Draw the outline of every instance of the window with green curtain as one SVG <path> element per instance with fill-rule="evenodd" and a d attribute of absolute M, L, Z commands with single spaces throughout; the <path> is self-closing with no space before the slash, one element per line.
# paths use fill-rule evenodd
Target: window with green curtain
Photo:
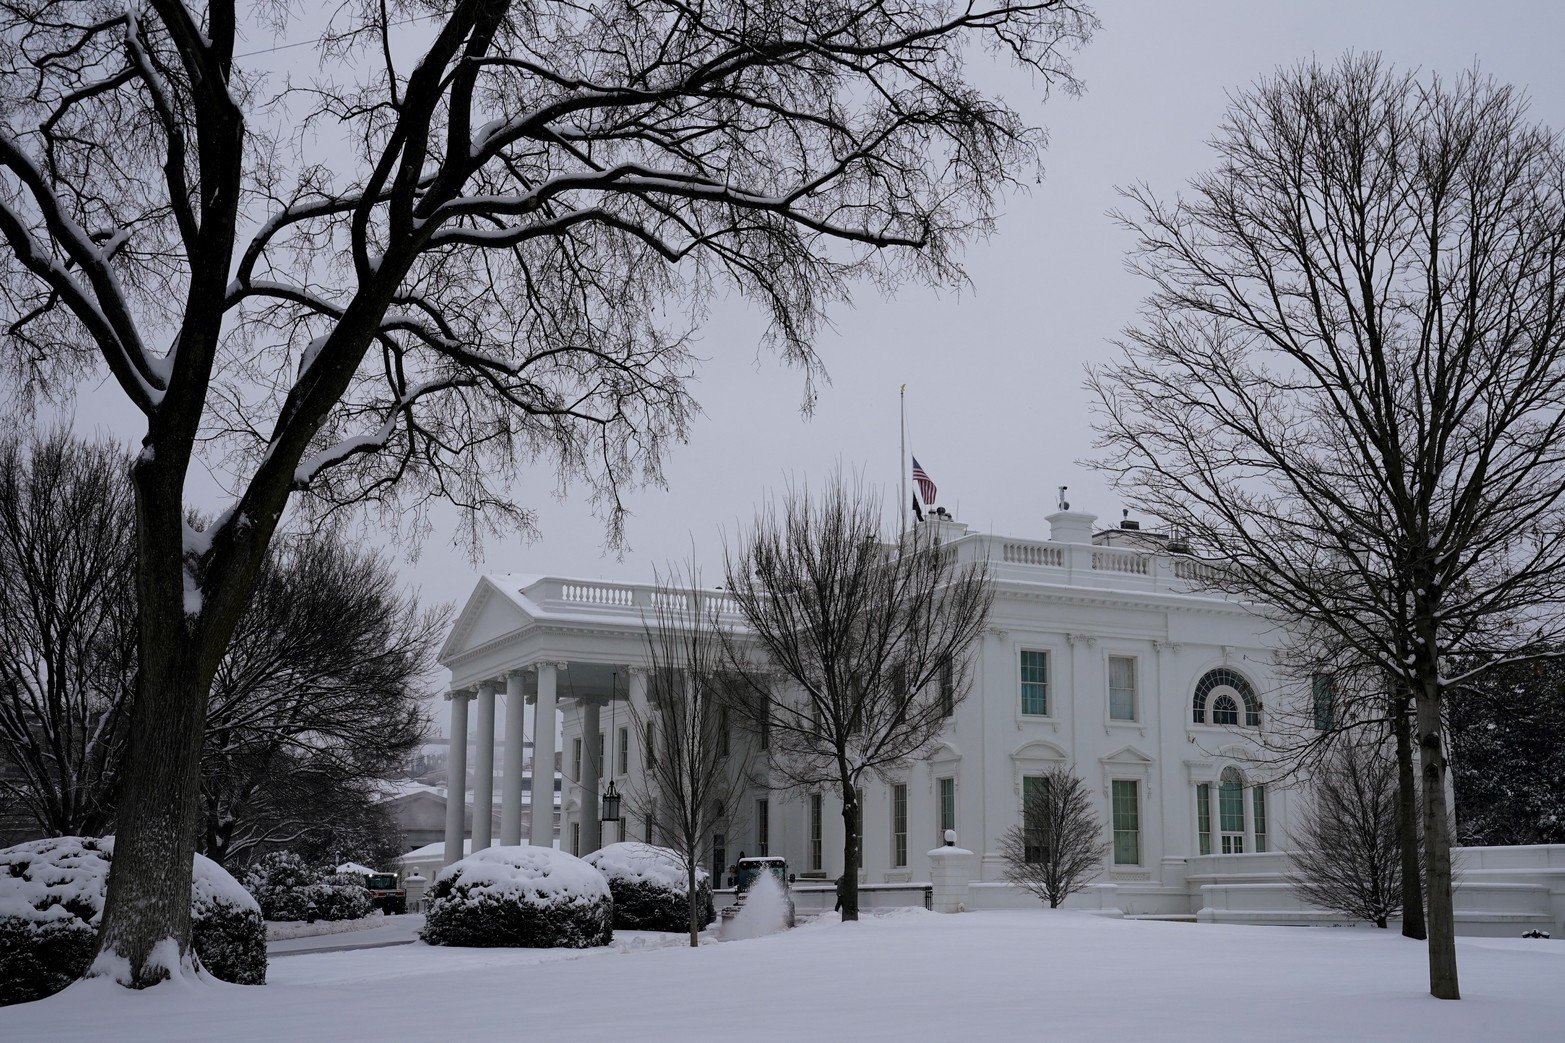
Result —
<path fill-rule="evenodd" d="M 1200 783 L 1196 788 L 1199 853 L 1203 855 L 1212 854 L 1210 800 L 1210 792 L 1211 788 L 1209 783 Z"/>
<path fill-rule="evenodd" d="M 1048 712 L 1047 683 L 1048 654 L 1044 651 L 1023 650 L 1020 655 L 1021 699 L 1021 712 L 1026 715 L 1046 716 Z"/>
<path fill-rule="evenodd" d="M 1265 786 L 1257 785 L 1252 788 L 1253 800 L 1253 813 L 1255 844 L 1255 849 L 1258 853 L 1267 851 L 1267 828 L 1265 802 Z"/>
<path fill-rule="evenodd" d="M 1334 702 L 1333 677 L 1327 673 L 1314 673 L 1311 680 L 1313 704 L 1314 726 L 1317 730 L 1331 730 L 1334 726 Z"/>
<path fill-rule="evenodd" d="M 1109 707 L 1111 720 L 1134 721 L 1136 717 L 1136 661 L 1134 657 L 1113 655 L 1108 658 L 1109 676 Z"/>
<path fill-rule="evenodd" d="M 1049 789 L 1050 779 L 1038 776 L 1027 776 L 1022 779 L 1023 814 L 1024 861 L 1028 863 L 1041 863 L 1046 861 L 1050 839 L 1048 816 L 1040 814 L 1029 814 L 1034 803 L 1046 799 Z"/>
<path fill-rule="evenodd" d="M 1241 782 L 1226 778 L 1221 781 L 1219 788 L 1219 805 L 1220 829 L 1225 833 L 1242 833 L 1244 829 L 1243 787 Z"/>
<path fill-rule="evenodd" d="M 902 867 L 908 865 L 907 822 L 908 809 L 907 804 L 908 788 L 906 784 L 894 784 L 891 789 L 892 817 L 892 832 L 893 866 Z"/>
<path fill-rule="evenodd" d="M 937 783 L 939 820 L 938 824 L 939 844 L 945 844 L 945 834 L 947 830 L 954 830 L 956 826 L 955 813 L 955 778 L 940 778 Z"/>
<path fill-rule="evenodd" d="M 1139 846 L 1139 817 L 1138 784 L 1137 780 L 1113 780 L 1111 786 L 1114 861 L 1115 865 L 1139 865 L 1141 860 Z"/>

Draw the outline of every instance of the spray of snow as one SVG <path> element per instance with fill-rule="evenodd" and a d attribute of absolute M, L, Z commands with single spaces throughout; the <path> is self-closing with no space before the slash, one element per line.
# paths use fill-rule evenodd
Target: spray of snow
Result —
<path fill-rule="evenodd" d="M 744 905 L 735 918 L 724 925 L 721 933 L 724 941 L 754 938 L 779 932 L 787 926 L 788 903 L 782 887 L 771 873 L 763 871 L 749 888 Z"/>

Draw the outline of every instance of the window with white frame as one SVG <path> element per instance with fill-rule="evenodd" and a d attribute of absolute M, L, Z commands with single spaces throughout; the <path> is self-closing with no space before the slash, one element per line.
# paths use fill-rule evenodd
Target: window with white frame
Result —
<path fill-rule="evenodd" d="M 819 871 L 823 868 L 822 853 L 822 837 L 823 817 L 822 794 L 816 793 L 810 795 L 809 825 L 809 868 L 813 871 Z"/>
<path fill-rule="evenodd" d="M 946 831 L 956 829 L 955 779 L 951 777 L 937 779 L 938 844 L 945 844 Z"/>
<path fill-rule="evenodd" d="M 1137 865 L 1141 864 L 1139 817 L 1139 784 L 1137 780 L 1114 779 L 1111 783 L 1111 802 L 1113 841 L 1113 856 L 1115 865 Z"/>
<path fill-rule="evenodd" d="M 891 790 L 892 828 L 892 866 L 897 867 L 905 867 L 908 863 L 908 788 L 906 784 L 892 784 Z"/>
<path fill-rule="evenodd" d="M 757 853 L 759 857 L 766 857 L 769 853 L 769 800 L 765 798 L 756 799 L 755 805 Z"/>
<path fill-rule="evenodd" d="M 1046 805 L 1049 794 L 1050 778 L 1043 776 L 1024 776 L 1022 780 L 1022 814 L 1024 862 L 1038 865 L 1047 861 L 1050 842 L 1050 823 Z"/>
<path fill-rule="evenodd" d="M 621 775 L 628 774 L 629 762 L 629 727 L 620 727 L 617 734 L 617 757 L 616 774 Z"/>
<path fill-rule="evenodd" d="M 1135 656 L 1109 655 L 1108 660 L 1109 690 L 1109 716 L 1112 721 L 1135 721 L 1137 717 L 1137 681 L 1136 672 L 1137 662 Z"/>
<path fill-rule="evenodd" d="M 1020 708 L 1023 715 L 1048 716 L 1048 652 L 1040 650 L 1021 650 L 1020 655 Z"/>
<path fill-rule="evenodd" d="M 1245 850 L 1244 821 L 1244 781 L 1242 773 L 1232 766 L 1223 769 L 1219 779 L 1218 794 L 1219 827 L 1221 835 L 1221 854 L 1242 854 Z"/>
<path fill-rule="evenodd" d="M 1199 783 L 1196 788 L 1198 835 L 1198 849 L 1200 855 L 1208 855 L 1212 853 L 1211 829 L 1211 783 Z"/>
<path fill-rule="evenodd" d="M 1265 796 L 1265 785 L 1257 785 L 1252 788 L 1253 820 L 1253 829 L 1256 853 L 1263 853 L 1268 850 L 1267 827 Z"/>
<path fill-rule="evenodd" d="M 581 738 L 577 737 L 572 740 L 573 779 L 579 780 L 582 778 L 583 760 L 583 743 Z"/>

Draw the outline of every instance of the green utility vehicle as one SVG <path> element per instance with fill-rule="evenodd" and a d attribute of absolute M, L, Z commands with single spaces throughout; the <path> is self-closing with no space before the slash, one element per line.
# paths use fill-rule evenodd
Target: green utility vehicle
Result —
<path fill-rule="evenodd" d="M 724 925 L 736 917 L 744 905 L 749 892 L 758 879 L 764 874 L 769 875 L 775 880 L 783 894 L 787 904 L 786 927 L 793 928 L 796 923 L 796 913 L 786 859 L 776 856 L 741 858 L 736 866 L 735 887 L 735 902 L 722 911 L 721 917 Z"/>

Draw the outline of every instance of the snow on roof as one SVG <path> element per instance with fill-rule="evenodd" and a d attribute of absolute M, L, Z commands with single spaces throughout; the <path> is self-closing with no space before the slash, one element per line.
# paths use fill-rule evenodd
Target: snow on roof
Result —
<path fill-rule="evenodd" d="M 688 892 L 688 878 L 682 857 L 672 849 L 633 841 L 612 844 L 584 856 L 584 861 L 600 870 L 609 878 L 636 883 L 651 883 L 684 894 Z M 705 879 L 709 874 L 703 869 L 697 868 L 698 880 Z"/>
<path fill-rule="evenodd" d="M 403 863 L 429 860 L 443 857 L 446 847 L 444 840 L 422 846 L 401 856 L 396 861 Z M 463 851 L 464 855 L 471 853 L 472 847 L 472 838 L 464 838 L 463 845 Z"/>
<path fill-rule="evenodd" d="M 380 875 L 378 870 L 371 869 L 355 862 L 350 862 L 337 866 L 335 872 L 341 874 L 349 874 L 370 876 L 375 875 Z"/>
<path fill-rule="evenodd" d="M 467 888 L 466 901 L 498 900 L 504 902 L 522 901 L 533 906 L 588 902 L 611 898 L 608 883 L 604 874 L 581 859 L 557 849 L 538 846 L 488 847 L 446 867 L 437 875 L 437 882 L 450 880 Z"/>

